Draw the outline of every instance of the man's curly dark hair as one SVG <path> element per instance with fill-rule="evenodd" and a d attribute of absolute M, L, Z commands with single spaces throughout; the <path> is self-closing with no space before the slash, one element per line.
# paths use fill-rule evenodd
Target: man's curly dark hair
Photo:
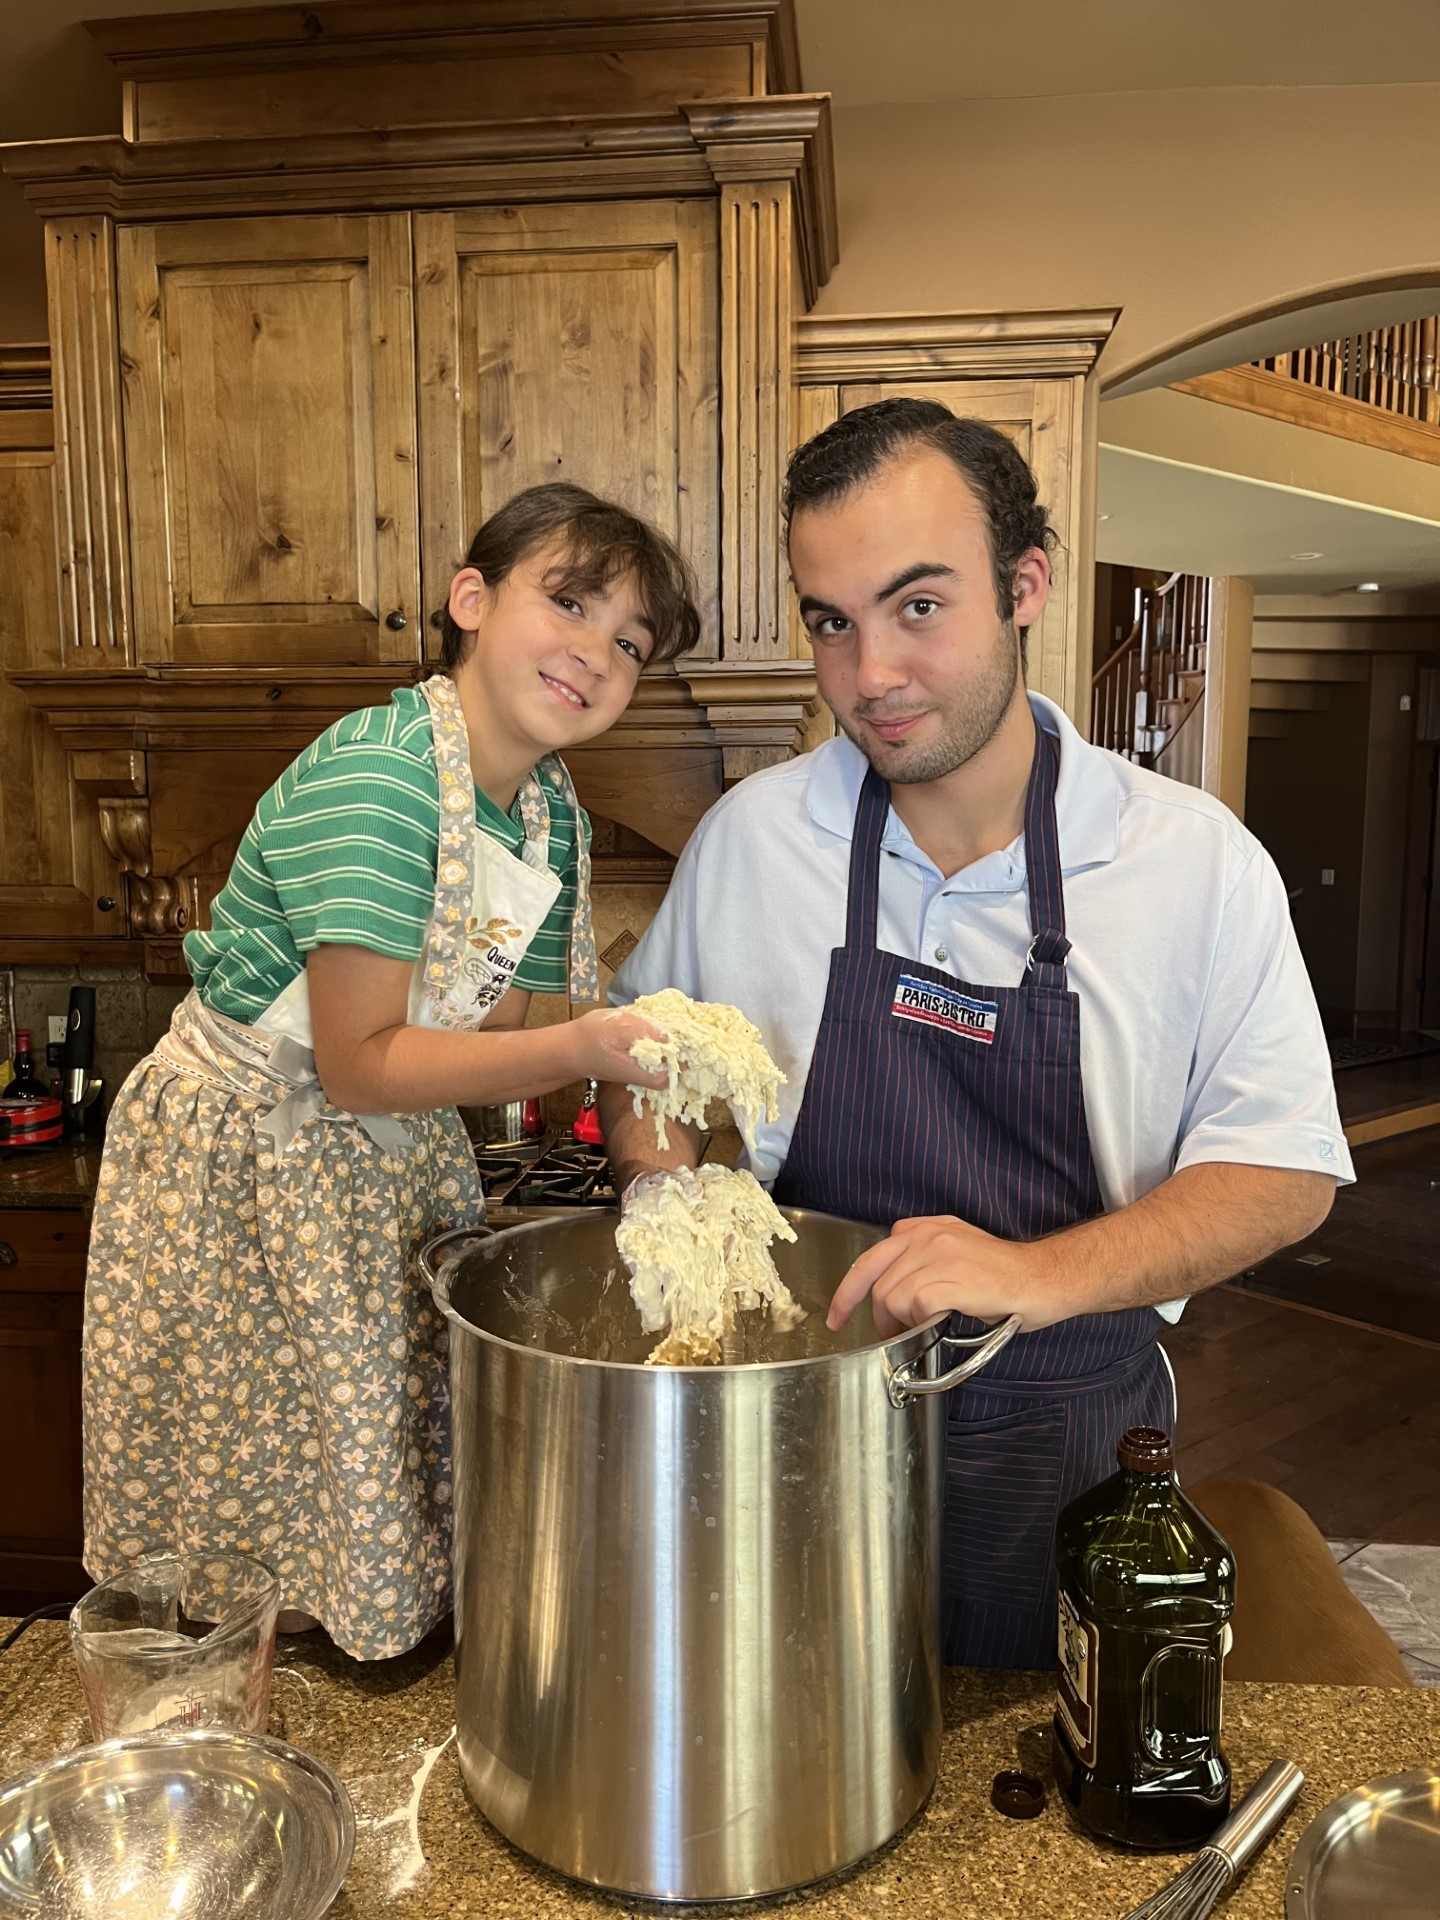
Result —
<path fill-rule="evenodd" d="M 1011 621 L 1016 606 L 1015 578 L 1020 559 L 1033 547 L 1049 553 L 1060 544 L 1038 499 L 1035 475 L 1012 441 L 989 423 L 955 414 L 940 402 L 908 397 L 884 399 L 845 414 L 794 452 L 789 461 L 782 501 L 787 533 L 798 512 L 831 505 L 873 477 L 888 461 L 913 448 L 931 448 L 949 457 L 978 498 L 987 519 L 997 607 L 1002 620 Z"/>

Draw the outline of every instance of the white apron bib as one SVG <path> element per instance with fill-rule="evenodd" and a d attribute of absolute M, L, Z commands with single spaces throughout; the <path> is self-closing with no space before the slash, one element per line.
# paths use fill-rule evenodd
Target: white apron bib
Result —
<path fill-rule="evenodd" d="M 410 982 L 406 1022 L 419 1027 L 477 1031 L 512 984 L 521 961 L 561 892 L 562 880 L 549 866 L 550 815 L 546 787 L 565 800 L 575 813 L 577 838 L 577 899 L 570 940 L 569 988 L 572 1002 L 598 999 L 598 976 L 589 901 L 590 861 L 572 782 L 559 756 L 547 755 L 523 781 L 518 797 L 526 838 L 518 857 L 478 829 L 467 731 L 457 691 L 449 678 L 438 674 L 420 685 L 431 711 L 440 808 L 436 887 L 424 945 Z M 315 1069 L 307 969 L 303 968 L 247 1031 L 259 1038 L 269 1068 L 292 1090 L 256 1127 L 270 1137 L 277 1158 L 306 1122 L 327 1104 Z M 387 1149 L 404 1144 L 407 1134 L 393 1115 L 355 1115 L 370 1136 Z M 193 995 L 202 1029 L 214 1019 Z M 194 1072 L 199 1062 L 174 1057 L 171 1064 Z M 175 1053 L 174 1034 L 157 1051 Z"/>

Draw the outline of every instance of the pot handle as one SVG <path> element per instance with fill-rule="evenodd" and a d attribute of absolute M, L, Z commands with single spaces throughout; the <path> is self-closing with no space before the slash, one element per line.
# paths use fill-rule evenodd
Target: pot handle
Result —
<path fill-rule="evenodd" d="M 925 1396 L 947 1392 L 984 1368 L 1020 1330 L 1020 1315 L 1012 1315 L 982 1335 L 968 1338 L 956 1338 L 943 1334 L 923 1353 L 889 1374 L 887 1382 L 888 1397 L 895 1408 L 902 1409 L 913 1400 Z M 969 1357 L 933 1379 L 920 1377 L 918 1371 L 927 1355 L 940 1346 L 967 1350 Z"/>
<path fill-rule="evenodd" d="M 444 1311 L 449 1308 L 446 1268 L 461 1242 L 478 1242 L 493 1233 L 493 1229 L 481 1224 L 459 1227 L 445 1231 L 422 1244 L 417 1256 L 422 1275 L 437 1303 Z"/>

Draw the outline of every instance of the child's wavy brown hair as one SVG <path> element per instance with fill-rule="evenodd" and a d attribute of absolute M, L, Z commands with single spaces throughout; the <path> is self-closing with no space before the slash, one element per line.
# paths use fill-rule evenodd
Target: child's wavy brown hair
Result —
<path fill-rule="evenodd" d="M 653 629 L 653 646 L 646 664 L 651 666 L 672 660 L 693 649 L 701 634 L 692 569 L 669 539 L 644 519 L 575 485 L 557 482 L 535 486 L 517 494 L 478 528 L 463 563 L 478 570 L 490 588 L 498 587 L 517 564 L 539 550 L 553 545 L 557 558 L 546 583 L 551 591 L 581 594 L 607 590 L 621 577 L 633 574 L 644 611 Z M 448 671 L 463 662 L 473 637 L 454 623 L 447 606 L 431 617 L 442 636 L 441 665 Z"/>

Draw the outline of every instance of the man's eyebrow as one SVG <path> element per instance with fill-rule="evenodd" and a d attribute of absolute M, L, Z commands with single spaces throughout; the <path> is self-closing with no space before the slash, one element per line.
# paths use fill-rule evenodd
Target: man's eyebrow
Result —
<path fill-rule="evenodd" d="M 956 579 L 955 569 L 943 563 L 918 562 L 898 574 L 875 594 L 873 604 L 878 606 L 905 588 L 923 579 Z"/>
<path fill-rule="evenodd" d="M 872 605 L 880 605 L 908 586 L 922 579 L 953 579 L 958 577 L 954 568 L 939 562 L 918 562 L 899 573 L 874 595 Z M 842 608 L 813 596 L 801 596 L 799 607 L 802 617 L 815 613 L 842 618 L 847 618 Z"/>
<path fill-rule="evenodd" d="M 843 610 L 837 606 L 812 596 L 801 596 L 799 603 L 799 611 L 803 617 L 816 612 L 844 618 Z"/>

